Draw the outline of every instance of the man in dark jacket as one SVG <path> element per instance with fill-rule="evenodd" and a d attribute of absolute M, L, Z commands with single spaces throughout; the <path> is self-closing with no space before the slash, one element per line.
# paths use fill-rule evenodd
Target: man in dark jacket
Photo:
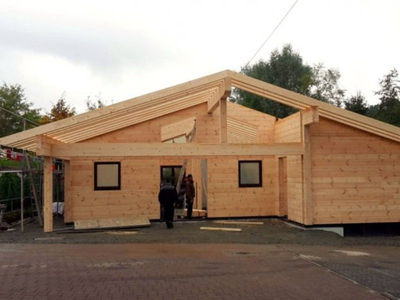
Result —
<path fill-rule="evenodd" d="M 174 228 L 173 227 L 174 209 L 175 202 L 177 202 L 178 198 L 177 192 L 175 187 L 171 184 L 169 180 L 167 180 L 165 184 L 162 185 L 159 193 L 158 198 L 160 203 L 163 207 L 164 213 L 164 219 L 166 223 L 168 229 Z"/>
<path fill-rule="evenodd" d="M 193 178 L 191 174 L 190 173 L 187 177 L 185 195 L 186 195 L 187 211 L 187 218 L 190 219 L 191 219 L 193 207 L 193 203 L 195 195 L 195 191 Z"/>

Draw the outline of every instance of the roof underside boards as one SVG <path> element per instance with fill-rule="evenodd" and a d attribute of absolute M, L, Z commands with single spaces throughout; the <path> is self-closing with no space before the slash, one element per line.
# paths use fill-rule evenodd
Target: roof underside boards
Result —
<path fill-rule="evenodd" d="M 226 88 L 225 83 L 228 77 L 232 86 L 295 108 L 304 109 L 314 106 L 318 107 L 320 116 L 396 141 L 400 143 L 400 128 L 357 114 L 311 98 L 278 87 L 242 74 L 227 70 L 222 72 L 191 81 L 169 88 L 125 101 L 89 112 L 5 137 L 0 139 L 0 145 L 35 151 L 36 147 L 36 136 L 44 135 L 63 143 L 75 143 L 126 127 L 146 121 L 206 102 L 214 101 Z M 250 125 L 243 126 L 241 121 L 230 118 L 227 123 L 232 129 L 231 140 L 235 142 L 239 141 L 252 143 L 256 142 L 255 129 Z"/>

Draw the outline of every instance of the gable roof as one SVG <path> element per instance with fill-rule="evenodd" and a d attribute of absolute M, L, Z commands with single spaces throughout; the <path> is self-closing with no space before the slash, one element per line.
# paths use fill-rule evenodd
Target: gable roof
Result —
<path fill-rule="evenodd" d="M 0 145 L 36 151 L 36 135 L 44 135 L 64 143 L 75 143 L 126 127 L 159 117 L 164 115 L 209 101 L 219 96 L 224 88 L 226 79 L 230 79 L 232 86 L 263 97 L 300 109 L 306 109 L 313 106 L 318 107 L 320 116 L 381 136 L 395 141 L 400 142 L 400 128 L 372 119 L 290 91 L 230 70 L 221 72 L 158 91 L 65 119 L 5 137 L 0 138 Z"/>

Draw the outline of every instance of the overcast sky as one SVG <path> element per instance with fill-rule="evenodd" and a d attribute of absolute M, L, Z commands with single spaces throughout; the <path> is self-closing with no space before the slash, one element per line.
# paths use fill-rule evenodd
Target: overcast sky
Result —
<path fill-rule="evenodd" d="M 34 106 L 48 111 L 65 91 L 67 102 L 81 112 L 85 111 L 85 100 L 89 95 L 94 100 L 98 95 L 108 104 L 114 103 L 227 69 L 239 71 L 253 55 L 292 5 L 295 0 L 197 1 L 151 1 L 74 1 L 25 1 L 3 0 L 1 4 L 0 21 L 0 80 L 8 84 L 20 84 L 24 89 L 28 101 L 33 102 Z M 350 96 L 360 89 L 371 105 L 379 100 L 372 92 L 379 89 L 378 81 L 393 68 L 400 70 L 400 0 L 300 0 L 287 18 L 252 62 L 262 59 L 267 60 L 272 51 L 289 42 L 310 66 L 320 62 L 329 68 L 337 68 L 341 73 L 341 85 Z"/>

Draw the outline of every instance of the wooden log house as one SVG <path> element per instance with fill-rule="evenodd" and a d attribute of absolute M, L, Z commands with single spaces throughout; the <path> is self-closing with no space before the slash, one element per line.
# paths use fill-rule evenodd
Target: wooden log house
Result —
<path fill-rule="evenodd" d="M 159 219 L 158 191 L 164 171 L 173 172 L 187 159 L 187 173 L 193 174 L 197 190 L 195 207 L 206 209 L 208 218 L 235 217 L 286 216 L 290 220 L 306 225 L 393 222 L 400 222 L 400 128 L 324 103 L 235 72 L 228 70 L 179 85 L 5 137 L 0 139 L 0 145 L 33 151 L 44 157 L 44 231 L 52 232 L 52 158 L 62 158 L 65 163 L 65 222 L 91 219 L 140 216 Z M 297 108 L 298 112 L 286 118 L 278 120 L 274 117 L 227 101 L 233 87 Z M 195 128 L 196 132 L 191 143 L 187 143 L 185 138 Z"/>

